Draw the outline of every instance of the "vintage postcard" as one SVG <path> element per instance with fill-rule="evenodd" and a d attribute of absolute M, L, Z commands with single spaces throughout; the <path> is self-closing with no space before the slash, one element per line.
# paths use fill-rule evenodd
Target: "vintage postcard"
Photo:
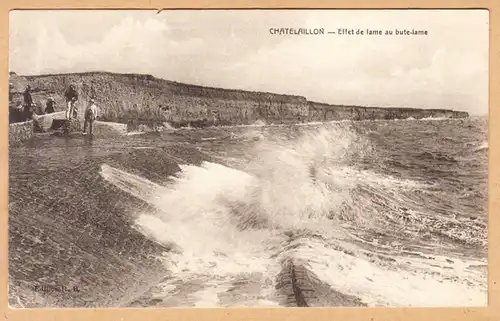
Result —
<path fill-rule="evenodd" d="M 483 10 L 254 10 L 11 10 L 9 17 L 9 128 L 8 299 L 10 308 L 127 307 L 141 308 L 256 307 L 484 307 L 488 305 L 488 109 L 489 12 Z"/>

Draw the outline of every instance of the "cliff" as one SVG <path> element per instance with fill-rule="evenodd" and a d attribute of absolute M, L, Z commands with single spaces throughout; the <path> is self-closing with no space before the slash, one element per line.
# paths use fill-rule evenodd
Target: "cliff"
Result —
<path fill-rule="evenodd" d="M 436 118 L 440 117 L 447 118 L 465 118 L 469 117 L 468 113 L 464 112 L 442 109 L 429 109 L 407 108 L 388 108 L 374 107 L 352 106 L 331 105 L 313 102 L 308 102 L 309 108 L 309 120 L 314 121 L 345 120 L 365 120 L 398 119 L 407 119 L 411 117 L 415 119 L 430 118 L 428 117 Z"/>
<path fill-rule="evenodd" d="M 168 121 L 172 126 L 195 126 L 251 124 L 258 120 L 277 124 L 316 121 L 380 119 L 441 117 L 456 118 L 468 117 L 467 113 L 448 110 L 404 108 L 385 108 L 333 105 L 308 101 L 305 97 L 297 96 L 206 87 L 184 84 L 156 78 L 149 75 L 127 74 L 119 74 L 104 72 L 89 72 L 87 73 L 29 76 L 19 76 L 14 73 L 10 73 L 10 81 L 13 85 L 12 98 L 14 105 L 22 100 L 22 93 L 27 83 L 31 85 L 33 98 L 36 104 L 44 107 L 46 99 L 51 96 L 56 100 L 58 110 L 64 110 L 64 92 L 70 84 L 75 84 L 80 94 L 79 113 L 83 113 L 86 103 L 91 96 L 96 98 L 100 110 L 101 120 L 128 122 Z"/>

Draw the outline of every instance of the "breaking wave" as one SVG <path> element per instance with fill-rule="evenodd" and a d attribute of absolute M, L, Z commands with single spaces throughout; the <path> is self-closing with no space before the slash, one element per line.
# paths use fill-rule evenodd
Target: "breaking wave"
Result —
<path fill-rule="evenodd" d="M 360 137 L 346 124 L 332 124 L 309 131 L 284 135 L 265 135 L 257 140 L 249 157 L 232 167 L 206 161 L 199 165 L 179 165 L 181 170 L 164 186 L 105 164 L 101 168 L 101 175 L 113 185 L 154 206 L 155 211 L 137 212 L 135 227 L 148 237 L 170 248 L 161 258 L 171 273 L 159 286 L 161 298 L 176 296 L 186 305 L 202 306 L 273 305 L 317 306 L 348 305 L 393 306 L 486 305 L 485 277 L 471 266 L 486 265 L 483 261 L 465 261 L 461 258 L 439 256 L 428 252 L 444 244 L 440 237 L 446 237 L 454 242 L 475 243 L 484 241 L 485 226 L 476 221 L 423 212 L 421 201 L 429 186 L 422 182 L 385 175 L 358 165 L 376 156 L 369 141 Z M 233 297 L 229 303 L 221 299 L 251 281 L 257 284 L 253 297 Z M 411 249 L 408 244 L 418 244 Z M 436 158 L 430 154 L 421 156 Z"/>

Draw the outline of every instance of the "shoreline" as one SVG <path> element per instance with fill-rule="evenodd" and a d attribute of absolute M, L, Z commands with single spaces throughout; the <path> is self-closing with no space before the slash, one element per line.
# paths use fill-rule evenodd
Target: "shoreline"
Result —
<path fill-rule="evenodd" d="M 353 120 L 339 120 L 321 121 L 301 122 L 285 124 L 265 123 L 259 120 L 253 124 L 219 125 L 215 124 L 209 124 L 202 126 L 196 123 L 193 127 L 190 123 L 178 127 L 174 126 L 169 122 L 163 122 L 159 120 L 146 122 L 133 125 L 121 122 L 99 121 L 94 122 L 94 134 L 100 137 L 113 137 L 125 135 L 131 135 L 157 131 L 180 130 L 214 129 L 221 128 L 246 128 L 273 127 L 296 126 L 314 126 L 355 122 L 373 122 L 396 121 L 443 121 L 447 120 L 456 121 L 464 121 L 465 119 L 482 118 L 487 117 L 487 115 L 471 116 L 464 118 L 431 117 L 427 118 L 415 119 L 411 117 L 406 119 L 375 119 Z M 42 115 L 38 115 L 38 120 L 42 120 L 44 132 L 40 133 L 34 130 L 34 124 L 32 120 L 14 123 L 9 124 L 9 146 L 12 148 L 21 145 L 27 141 L 34 139 L 41 135 L 47 135 L 47 133 L 55 133 L 56 131 L 51 129 L 51 125 L 49 125 L 48 120 L 59 119 L 53 117 L 64 114 L 60 111 L 53 114 Z M 145 130 L 134 130 L 134 127 L 139 127 L 146 126 Z M 81 127 L 83 126 L 83 121 L 79 120 Z"/>

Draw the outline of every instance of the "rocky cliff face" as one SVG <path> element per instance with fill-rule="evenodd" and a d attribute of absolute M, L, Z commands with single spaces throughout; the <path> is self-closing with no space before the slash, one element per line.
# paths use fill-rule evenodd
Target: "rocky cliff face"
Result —
<path fill-rule="evenodd" d="M 353 106 L 331 105 L 313 102 L 308 102 L 309 107 L 308 120 L 311 121 L 349 120 L 370 120 L 393 119 L 406 119 L 410 118 L 419 119 L 432 117 L 433 118 L 441 117 L 448 118 L 467 118 L 469 113 L 450 110 L 440 109 L 428 109 L 406 108 L 387 108 L 371 107 Z"/>
<path fill-rule="evenodd" d="M 90 96 L 96 98 L 102 120 L 129 122 L 140 121 L 167 121 L 176 126 L 196 126 L 249 124 L 259 121 L 278 124 L 312 121 L 382 119 L 440 117 L 448 117 L 459 118 L 468 117 L 467 113 L 448 110 L 413 109 L 405 108 L 383 108 L 331 105 L 308 101 L 305 97 L 258 92 L 213 88 L 190 85 L 159 79 L 149 75 L 125 74 L 118 74 L 103 72 L 92 72 L 88 73 L 32 76 L 22 77 L 11 72 L 10 81 L 13 85 L 12 95 L 14 104 L 22 100 L 22 92 L 27 84 L 31 84 L 34 101 L 44 108 L 46 99 L 51 96 L 56 100 L 58 110 L 64 110 L 64 92 L 71 83 L 77 86 L 80 95 L 79 110 L 81 116 Z"/>

